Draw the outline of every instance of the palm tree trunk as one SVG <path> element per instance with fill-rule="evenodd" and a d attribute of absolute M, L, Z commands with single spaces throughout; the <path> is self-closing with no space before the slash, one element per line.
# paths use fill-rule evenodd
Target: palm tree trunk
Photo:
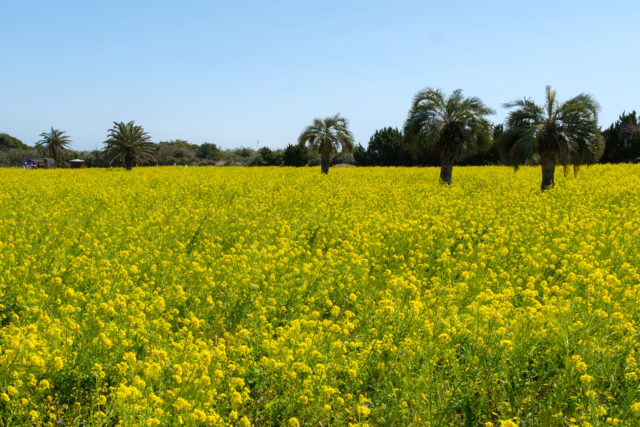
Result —
<path fill-rule="evenodd" d="M 544 154 L 541 159 L 542 171 L 542 178 L 541 191 L 544 191 L 549 188 L 554 186 L 554 175 L 556 163 L 555 154 Z"/>
<path fill-rule="evenodd" d="M 328 174 L 329 170 L 330 162 L 330 152 L 326 151 L 321 153 L 321 173 L 324 174 Z"/>
<path fill-rule="evenodd" d="M 125 158 L 124 161 L 125 168 L 127 171 L 131 171 L 133 166 L 133 159 L 127 158 Z"/>
<path fill-rule="evenodd" d="M 448 160 L 441 160 L 440 183 L 449 185 L 451 184 L 452 176 L 452 162 Z"/>
<path fill-rule="evenodd" d="M 59 148 L 57 148 L 55 152 L 55 156 L 53 157 L 55 162 L 55 167 L 58 168 L 58 167 L 62 168 L 63 158 L 63 153 L 61 149 Z"/>
<path fill-rule="evenodd" d="M 59 167 L 59 157 L 55 147 L 52 144 L 50 152 L 50 157 L 54 160 L 55 164 L 55 168 Z"/>

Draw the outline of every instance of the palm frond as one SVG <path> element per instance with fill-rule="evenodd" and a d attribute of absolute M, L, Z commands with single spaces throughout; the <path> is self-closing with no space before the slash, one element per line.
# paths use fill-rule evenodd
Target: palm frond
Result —
<path fill-rule="evenodd" d="M 545 103 L 546 108 L 548 117 L 552 117 L 554 112 L 555 111 L 557 106 L 556 97 L 556 91 L 549 85 L 547 85 L 545 89 L 546 92 Z"/>
<path fill-rule="evenodd" d="M 527 127 L 511 128 L 506 130 L 501 137 L 500 141 L 501 145 L 501 149 L 506 155 L 507 163 L 517 168 L 530 162 L 537 151 L 538 134 L 542 131 L 540 127 L 532 126 Z"/>
<path fill-rule="evenodd" d="M 439 153 L 440 157 L 449 161 L 455 161 L 479 151 L 488 149 L 491 145 L 493 132 L 490 124 L 484 116 L 494 113 L 491 109 L 487 107 L 476 97 L 464 97 L 460 89 L 455 90 L 448 98 L 441 90 L 426 88 L 416 93 L 404 127 L 404 142 L 414 151 L 434 151 Z"/>
<path fill-rule="evenodd" d="M 151 161 L 155 159 L 156 151 L 156 146 L 152 143 L 149 134 L 140 126 L 135 124 L 133 120 L 127 123 L 121 122 L 113 122 L 114 126 L 108 130 L 108 138 L 104 143 L 106 146 L 103 151 L 104 156 L 108 160 L 110 164 L 119 161 L 124 163 L 126 167 L 149 160 Z"/>
<path fill-rule="evenodd" d="M 602 150 L 602 138 L 597 127 L 597 116 L 599 105 L 591 95 L 581 94 L 562 103 L 558 102 L 555 90 L 547 86 L 544 106 L 538 106 L 532 100 L 527 98 L 505 104 L 506 108 L 512 109 L 506 120 L 506 129 L 502 144 L 502 151 L 508 155 L 508 162 L 515 165 L 524 164 L 533 160 L 534 155 L 553 155 L 560 164 L 564 166 L 593 162 Z"/>
<path fill-rule="evenodd" d="M 600 106 L 598 102 L 589 94 L 582 93 L 577 96 L 566 101 L 561 105 L 559 109 L 566 112 L 569 112 L 577 110 L 587 110 L 592 114 L 593 120 L 597 122 L 598 114 L 600 110 Z"/>
<path fill-rule="evenodd" d="M 303 146 L 307 145 L 312 149 L 322 152 L 329 153 L 339 150 L 346 153 L 352 152 L 354 148 L 354 141 L 352 133 L 348 130 L 348 120 L 339 114 L 324 118 L 318 118 L 314 119 L 313 123 L 305 128 L 298 138 L 298 145 Z"/>
<path fill-rule="evenodd" d="M 50 132 L 44 132 L 40 134 L 41 140 L 36 143 L 36 147 L 40 154 L 44 156 L 51 156 L 55 161 L 57 166 L 60 166 L 66 157 L 68 148 L 71 143 L 70 137 L 63 131 L 51 127 Z"/>

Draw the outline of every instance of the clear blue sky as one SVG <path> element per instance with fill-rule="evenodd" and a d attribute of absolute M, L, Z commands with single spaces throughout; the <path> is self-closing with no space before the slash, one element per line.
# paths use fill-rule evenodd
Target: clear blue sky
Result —
<path fill-rule="evenodd" d="M 325 0 L 274 1 L 53 1 L 1 0 L 0 51 L 0 131 L 12 134 L 31 146 L 51 126 L 69 132 L 75 149 L 100 149 L 112 122 L 134 120 L 150 133 L 154 141 L 182 138 L 194 143 L 213 142 L 224 148 L 261 145 L 277 149 L 295 141 L 300 132 L 313 118 L 341 113 L 348 118 L 356 140 L 365 146 L 374 130 L 387 126 L 402 127 L 413 95 L 427 85 L 449 91 L 460 87 L 467 95 L 478 96 L 497 112 L 492 121 L 501 122 L 506 115 L 502 103 L 526 96 L 542 101 L 545 84 L 554 85 L 561 100 L 585 91 L 595 96 L 602 106 L 600 124 L 605 128 L 625 110 L 640 109 L 640 37 L 639 33 L 640 1 L 343 1 Z"/>

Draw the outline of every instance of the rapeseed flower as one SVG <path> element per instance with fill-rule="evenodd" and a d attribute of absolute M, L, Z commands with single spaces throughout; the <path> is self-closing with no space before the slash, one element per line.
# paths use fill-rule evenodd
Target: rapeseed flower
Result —
<path fill-rule="evenodd" d="M 123 425 L 222 424 L 252 425 L 449 424 L 515 425 L 604 423 L 634 426 L 638 418 L 638 307 L 640 297 L 640 174 L 637 165 L 595 165 L 576 178 L 559 176 L 554 189 L 541 194 L 536 189 L 539 169 L 525 167 L 516 175 L 506 167 L 459 168 L 459 181 L 447 189 L 437 185 L 437 169 L 351 168 L 322 177 L 303 168 L 140 168 L 129 173 L 106 169 L 40 171 L 0 170 L 0 418 L 14 424 L 118 422 Z"/>

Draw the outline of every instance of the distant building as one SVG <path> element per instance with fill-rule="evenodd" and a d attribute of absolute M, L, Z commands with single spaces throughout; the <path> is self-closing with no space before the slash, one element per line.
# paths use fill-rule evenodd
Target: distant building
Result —
<path fill-rule="evenodd" d="M 55 164 L 55 160 L 52 158 L 34 158 L 26 161 L 24 165 L 24 169 L 54 169 L 56 165 Z"/>
<path fill-rule="evenodd" d="M 70 168 L 77 169 L 81 169 L 85 168 L 85 161 L 80 159 L 74 159 L 69 161 L 70 164 Z"/>

